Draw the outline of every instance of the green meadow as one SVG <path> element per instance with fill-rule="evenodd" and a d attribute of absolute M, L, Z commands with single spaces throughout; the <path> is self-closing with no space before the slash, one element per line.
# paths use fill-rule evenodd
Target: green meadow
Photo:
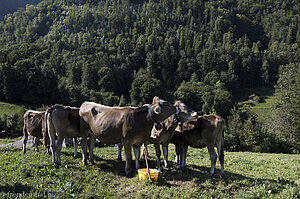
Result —
<path fill-rule="evenodd" d="M 218 174 L 220 166 L 218 162 L 215 176 L 209 177 L 210 163 L 209 156 L 206 149 L 188 149 L 187 168 L 181 170 L 174 162 L 174 148 L 171 144 L 169 158 L 171 163 L 169 169 L 163 169 L 158 182 L 140 181 L 136 172 L 132 178 L 126 178 L 124 170 L 124 156 L 122 163 L 117 163 L 117 147 L 95 148 L 96 165 L 90 166 L 82 166 L 81 158 L 73 158 L 73 148 L 62 148 L 62 166 L 56 166 L 51 161 L 51 156 L 47 154 L 41 145 L 39 153 L 30 148 L 26 154 L 22 154 L 21 148 L 0 148 L 0 197 L 6 198 L 22 196 L 22 198 L 279 198 L 292 199 L 300 197 L 300 155 L 272 154 L 241 152 L 225 152 L 225 169 L 226 175 L 223 179 Z M 150 158 L 149 163 L 151 168 L 155 168 L 156 162 L 154 147 L 149 145 Z M 145 168 L 145 163 L 142 159 L 141 166 Z"/>
<path fill-rule="evenodd" d="M 237 101 L 239 106 L 248 105 L 252 111 L 256 114 L 257 114 L 257 121 L 263 123 L 267 122 L 271 113 L 271 109 L 275 101 L 274 90 L 269 88 L 254 88 L 252 89 L 243 89 L 239 90 L 237 95 L 236 96 Z M 248 97 L 253 94 L 254 94 L 260 98 L 259 102 L 251 101 L 250 102 Z"/>
<path fill-rule="evenodd" d="M 10 115 L 16 113 L 17 113 L 23 109 L 22 106 L 15 104 L 4 102 L 0 102 L 0 116 L 2 116 L 4 114 Z"/>

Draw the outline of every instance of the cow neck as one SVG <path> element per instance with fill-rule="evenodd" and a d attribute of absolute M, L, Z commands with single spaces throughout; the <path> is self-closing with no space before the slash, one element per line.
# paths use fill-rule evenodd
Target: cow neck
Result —
<path fill-rule="evenodd" d="M 175 124 L 181 126 L 179 127 L 183 127 L 183 122 L 179 119 L 177 115 L 179 114 L 180 110 L 180 109 L 177 105 L 176 108 L 176 113 L 172 115 L 172 120 Z"/>
<path fill-rule="evenodd" d="M 178 117 L 176 116 L 180 113 L 180 109 L 177 105 L 176 108 L 176 113 L 172 115 L 172 118 L 175 123 L 182 123 Z"/>
<path fill-rule="evenodd" d="M 153 117 L 153 113 L 150 106 L 148 104 L 148 111 L 150 118 L 154 125 L 155 125 L 159 124 L 155 118 Z"/>

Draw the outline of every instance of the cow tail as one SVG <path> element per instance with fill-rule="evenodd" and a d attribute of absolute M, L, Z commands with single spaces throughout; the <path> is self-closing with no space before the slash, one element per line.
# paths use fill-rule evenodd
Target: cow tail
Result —
<path fill-rule="evenodd" d="M 49 119 L 47 119 L 49 115 L 50 114 L 48 110 L 45 113 L 43 125 L 44 125 L 43 136 L 43 143 L 49 153 L 50 145 L 50 140 L 48 132 L 48 124 L 47 120 Z"/>
<path fill-rule="evenodd" d="M 225 122 L 222 118 L 221 121 L 219 121 L 221 137 L 219 141 L 220 143 L 221 141 L 220 146 L 220 150 L 219 159 L 221 164 L 224 164 L 224 124 Z"/>

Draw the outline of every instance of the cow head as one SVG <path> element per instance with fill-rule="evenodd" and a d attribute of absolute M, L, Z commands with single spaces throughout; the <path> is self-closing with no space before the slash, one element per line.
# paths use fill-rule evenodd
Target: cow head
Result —
<path fill-rule="evenodd" d="M 163 121 L 170 116 L 175 113 L 177 113 L 179 112 L 178 108 L 174 106 L 168 102 L 163 100 L 158 97 L 154 97 L 153 100 L 152 104 L 148 106 L 151 119 L 153 122 L 154 123 L 158 124 L 158 123 Z"/>
<path fill-rule="evenodd" d="M 202 129 L 205 126 L 211 126 L 211 124 L 206 118 L 202 116 L 198 116 L 197 118 L 193 119 L 190 120 L 184 123 L 180 126 L 178 125 L 176 129 L 176 131 L 181 132 L 188 130 L 198 129 Z"/>
<path fill-rule="evenodd" d="M 182 122 L 182 123 L 192 119 L 197 118 L 197 112 L 193 111 L 191 108 L 187 107 L 184 103 L 180 101 L 176 101 L 174 105 L 174 106 L 178 107 L 179 111 L 180 112 L 173 117 L 177 120 L 180 120 L 176 122 Z"/>

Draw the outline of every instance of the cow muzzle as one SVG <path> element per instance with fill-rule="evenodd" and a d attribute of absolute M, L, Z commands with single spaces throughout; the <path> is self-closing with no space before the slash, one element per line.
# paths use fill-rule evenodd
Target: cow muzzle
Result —
<path fill-rule="evenodd" d="M 194 117 L 198 116 L 197 112 L 195 112 L 190 115 L 193 117 Z"/>

